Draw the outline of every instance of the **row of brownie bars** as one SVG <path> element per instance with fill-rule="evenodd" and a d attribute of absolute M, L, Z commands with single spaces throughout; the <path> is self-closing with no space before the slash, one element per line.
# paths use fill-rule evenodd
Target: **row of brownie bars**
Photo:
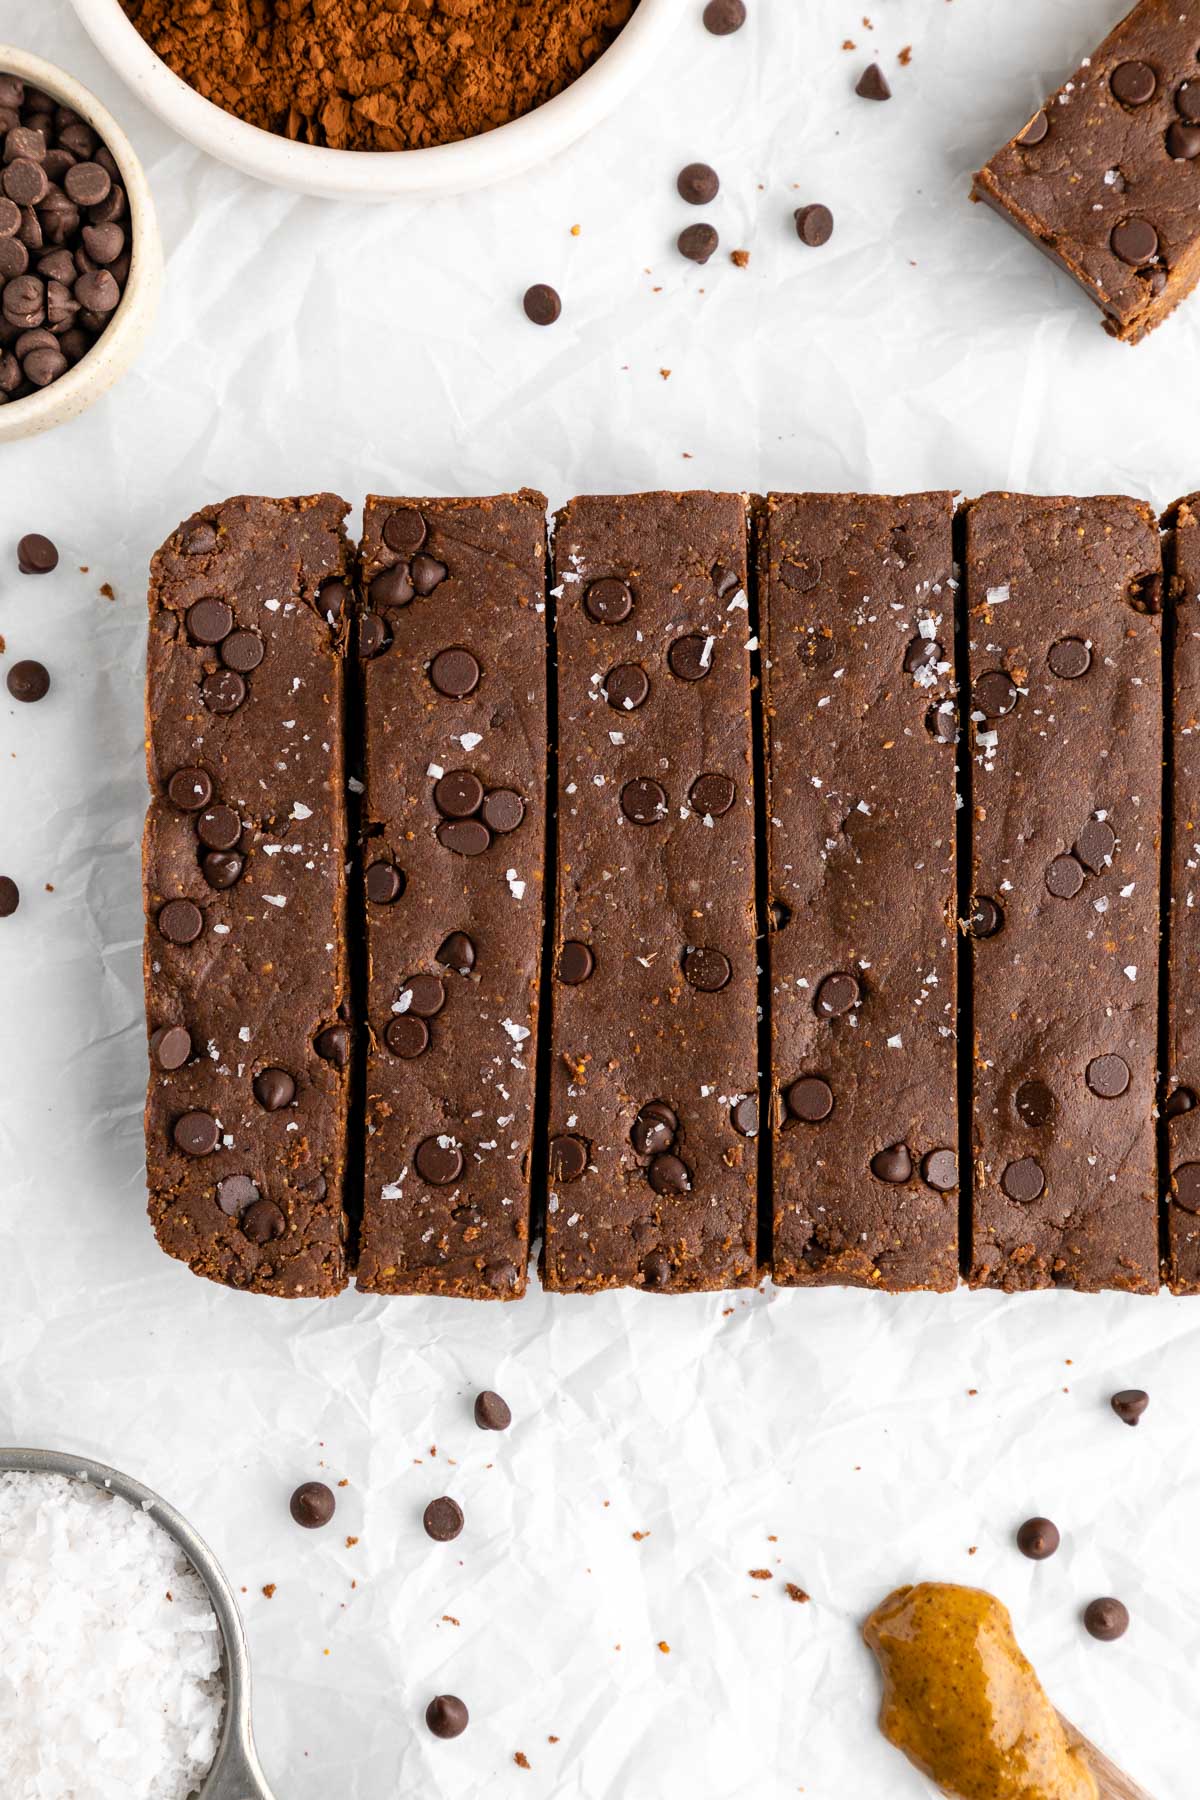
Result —
<path fill-rule="evenodd" d="M 1155 1289 L 1200 1290 L 1200 1020 L 1190 995 L 1200 938 L 1192 889 L 1200 767 L 1190 748 L 1200 708 L 1200 531 L 1187 501 L 1166 522 L 1173 681 L 1162 678 L 1164 541 L 1152 511 L 1134 500 L 986 496 L 959 510 L 946 492 L 911 496 L 654 494 L 576 499 L 558 515 L 549 549 L 541 494 L 485 499 L 368 499 L 359 551 L 347 542 L 339 499 L 234 499 L 189 519 L 154 558 L 147 691 L 150 804 L 145 843 L 149 1193 L 160 1244 L 208 1278 L 272 1294 L 332 1294 L 355 1274 L 364 1291 L 509 1298 L 524 1291 L 532 1204 L 544 1212 L 543 1282 L 553 1291 L 725 1289 L 756 1280 L 949 1290 L 964 1269 L 978 1286 Z M 1158 1077 L 1164 730 L 1172 715 L 1171 978 L 1167 988 L 1165 1076 Z M 1159 1219 L 1155 1101 L 1168 1121 L 1170 1197 Z M 973 1166 L 959 1191 L 960 1095 Z"/>

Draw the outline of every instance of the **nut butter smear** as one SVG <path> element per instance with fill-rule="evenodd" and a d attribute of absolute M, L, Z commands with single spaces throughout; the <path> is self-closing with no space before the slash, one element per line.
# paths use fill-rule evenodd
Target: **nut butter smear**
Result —
<path fill-rule="evenodd" d="M 875 1610 L 864 1625 L 864 1637 L 880 1663 L 885 1689 L 879 1724 L 885 1736 L 948 1795 L 963 1800 L 1097 1800 L 1098 1788 L 1082 1752 L 1070 1744 L 1060 1719 L 1016 1641 L 1007 1609 L 989 1593 L 955 1585 L 927 1583 L 898 1589 Z"/>

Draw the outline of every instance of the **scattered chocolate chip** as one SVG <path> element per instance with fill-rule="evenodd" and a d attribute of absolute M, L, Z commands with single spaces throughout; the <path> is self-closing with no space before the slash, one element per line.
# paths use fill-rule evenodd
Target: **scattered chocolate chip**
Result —
<path fill-rule="evenodd" d="M 676 1116 L 672 1110 L 660 1102 L 651 1102 L 641 1108 L 630 1131 L 630 1138 L 637 1155 L 646 1157 L 658 1155 L 670 1149 L 676 1138 L 678 1127 Z"/>
<path fill-rule="evenodd" d="M 259 1200 L 261 1192 L 251 1177 L 243 1173 L 226 1176 L 217 1183 L 216 1196 L 219 1207 L 228 1216 L 237 1217 L 250 1205 Z"/>
<path fill-rule="evenodd" d="M 455 1739 L 464 1732 L 469 1722 L 468 1710 L 462 1700 L 452 1695 L 438 1695 L 428 1704 L 425 1716 L 428 1729 L 436 1737 L 443 1739 Z"/>
<path fill-rule="evenodd" d="M 466 932 L 454 931 L 447 935 L 436 953 L 438 963 L 465 976 L 473 969 L 476 959 L 476 948 L 474 942 Z"/>
<path fill-rule="evenodd" d="M 337 624 L 346 616 L 351 596 L 350 589 L 344 581 L 334 578 L 325 582 L 318 591 L 317 601 L 318 611 L 331 624 Z"/>
<path fill-rule="evenodd" d="M 12 665 L 7 674 L 6 683 L 10 696 L 23 703 L 34 703 L 40 701 L 48 693 L 51 683 L 50 676 L 44 665 L 35 659 L 23 659 Z"/>
<path fill-rule="evenodd" d="M 216 646 L 233 631 L 234 621 L 232 609 L 225 601 L 215 598 L 204 598 L 192 604 L 186 614 L 186 624 L 189 635 L 194 643 L 205 646 Z"/>
<path fill-rule="evenodd" d="M 448 1133 L 425 1138 L 418 1147 L 414 1157 L 414 1165 L 418 1174 L 428 1185 L 439 1186 L 451 1185 L 460 1179 L 465 1165 L 462 1151 Z"/>
<path fill-rule="evenodd" d="M 1181 118 L 1191 124 L 1200 124 L 1200 80 L 1185 80 L 1175 92 L 1175 107 Z"/>
<path fill-rule="evenodd" d="M 681 1159 L 672 1154 L 661 1154 L 654 1157 L 649 1166 L 647 1177 L 652 1190 L 661 1195 L 680 1195 L 691 1191 L 691 1173 Z"/>
<path fill-rule="evenodd" d="M 186 767 L 173 772 L 167 783 L 167 795 L 173 805 L 181 811 L 196 811 L 207 806 L 213 795 L 212 780 L 205 770 L 195 767 Z"/>
<path fill-rule="evenodd" d="M 1092 1059 L 1087 1065 L 1085 1078 L 1088 1087 L 1096 1096 L 1104 1098 L 1116 1098 L 1126 1092 L 1130 1083 L 1130 1070 L 1123 1058 L 1115 1054 L 1108 1054 Z"/>
<path fill-rule="evenodd" d="M 451 1497 L 441 1496 L 429 1502 L 423 1512 L 423 1526 L 427 1536 L 438 1542 L 448 1542 L 458 1538 L 464 1526 L 464 1515 L 460 1506 Z"/>
<path fill-rule="evenodd" d="M 985 939 L 995 936 L 1003 929 L 1004 915 L 1002 907 L 993 898 L 980 896 L 975 899 L 968 925 L 970 935 L 978 939 Z"/>
<path fill-rule="evenodd" d="M 1061 1535 L 1056 1525 L 1047 1518 L 1035 1517 L 1025 1521 L 1019 1528 L 1016 1537 L 1017 1546 L 1023 1555 L 1032 1560 L 1039 1561 L 1048 1559 L 1056 1553 L 1061 1543 Z"/>
<path fill-rule="evenodd" d="M 1111 91 L 1122 104 L 1131 107 L 1138 107 L 1150 101 L 1157 90 L 1157 77 L 1153 68 L 1143 61 L 1131 60 L 1120 63 L 1114 70 L 1110 78 Z"/>
<path fill-rule="evenodd" d="M 953 700 L 944 699 L 934 702 L 927 708 L 924 721 L 925 727 L 930 736 L 940 743 L 949 744 L 957 741 L 958 729 L 956 710 Z"/>
<path fill-rule="evenodd" d="M 616 577 L 606 577 L 591 581 L 584 592 L 584 606 L 589 616 L 598 623 L 612 625 L 624 622 L 632 613 L 634 606 L 634 594 L 628 583 Z"/>
<path fill-rule="evenodd" d="M 681 198 L 689 204 L 696 205 L 707 204 L 714 200 L 721 186 L 717 173 L 707 164 L 696 162 L 687 165 L 680 171 L 677 180 L 677 190 Z"/>
<path fill-rule="evenodd" d="M 274 1112 L 290 1106 L 295 1097 L 296 1087 L 294 1078 L 287 1071 L 277 1067 L 264 1068 L 253 1080 L 253 1089 L 257 1100 L 265 1111 Z"/>
<path fill-rule="evenodd" d="M 539 283 L 527 288 L 523 298 L 523 306 L 527 319 L 539 326 L 549 326 L 559 319 L 562 309 L 561 298 L 556 290 L 548 284 Z"/>
<path fill-rule="evenodd" d="M 561 1134 L 551 1139 L 549 1150 L 550 1171 L 552 1179 L 563 1184 L 579 1180 L 586 1172 L 589 1159 L 589 1147 L 583 1139 L 573 1134 Z"/>
<path fill-rule="evenodd" d="M 891 89 L 884 73 L 878 63 L 871 63 L 863 71 L 855 87 L 856 94 L 860 97 L 874 101 L 882 102 L 891 98 Z"/>
<path fill-rule="evenodd" d="M 242 828 L 240 818 L 235 810 L 226 805 L 219 804 L 207 807 L 199 815 L 196 821 L 197 838 L 209 849 L 221 851 L 233 850 L 240 841 Z"/>
<path fill-rule="evenodd" d="M 652 1253 L 644 1259 L 641 1268 L 644 1286 L 653 1290 L 663 1289 L 670 1283 L 674 1271 L 669 1257 L 660 1251 Z"/>
<path fill-rule="evenodd" d="M 380 860 L 372 863 L 367 867 L 365 878 L 365 890 L 368 901 L 376 905 L 391 905 L 404 893 L 405 881 L 403 873 L 391 862 Z"/>
<path fill-rule="evenodd" d="M 473 693 L 480 683 L 482 671 L 476 658 L 470 651 L 456 647 L 439 651 L 429 665 L 429 680 L 437 692 L 448 698 L 463 698 Z"/>
<path fill-rule="evenodd" d="M 704 26 L 714 36 L 726 36 L 736 32 L 745 24 L 747 14 L 744 0 L 707 0 L 702 16 Z"/>
<path fill-rule="evenodd" d="M 1039 1130 L 1051 1123 L 1054 1117 L 1055 1105 L 1053 1093 L 1046 1083 L 1038 1079 L 1033 1079 L 1023 1083 L 1017 1088 L 1014 1101 L 1018 1115 L 1026 1125 Z"/>
<path fill-rule="evenodd" d="M 911 639 L 906 648 L 903 663 L 905 672 L 915 674 L 944 659 L 944 650 L 942 644 L 935 640 L 918 635 Z"/>
<path fill-rule="evenodd" d="M 291 1516 L 297 1524 L 307 1529 L 313 1529 L 325 1526 L 332 1520 L 336 1509 L 335 1495 L 326 1484 L 318 1481 L 309 1481 L 298 1486 L 292 1494 L 289 1504 Z"/>
<path fill-rule="evenodd" d="M 834 227 L 833 213 L 822 203 L 810 203 L 795 210 L 794 221 L 797 237 L 808 247 L 823 247 L 832 237 Z"/>
<path fill-rule="evenodd" d="M 416 594 L 408 562 L 400 562 L 376 575 L 370 584 L 369 595 L 371 605 L 378 613 L 402 609 L 411 603 Z M 363 654 L 374 654 L 374 652 L 359 651 Z"/>
<path fill-rule="evenodd" d="M 188 556 L 209 554 L 217 547 L 218 533 L 215 525 L 211 521 L 203 520 L 188 529 L 180 542 L 180 553 Z"/>
<path fill-rule="evenodd" d="M 384 1040 L 387 1048 L 394 1055 L 405 1060 L 412 1060 L 423 1054 L 429 1046 L 431 1035 L 427 1025 L 421 1016 L 413 1014 L 404 1014 L 392 1017 L 384 1032 Z"/>
<path fill-rule="evenodd" d="M 705 946 L 694 946 L 685 949 L 682 960 L 683 974 L 690 986 L 697 991 L 709 993 L 720 991 L 728 984 L 732 977 L 732 966 L 727 956 L 717 949 Z"/>
<path fill-rule="evenodd" d="M 206 674 L 201 683 L 201 696 L 208 710 L 218 715 L 233 714 L 244 702 L 248 691 L 244 678 L 235 671 L 224 668 Z"/>
<path fill-rule="evenodd" d="M 159 1069 L 166 1072 L 172 1072 L 184 1066 L 191 1058 L 193 1051 L 191 1036 L 185 1027 L 176 1025 L 158 1027 L 152 1034 L 149 1041 L 150 1054 Z"/>
<path fill-rule="evenodd" d="M 157 924 L 159 932 L 167 941 L 181 946 L 193 943 L 200 937 L 204 927 L 204 916 L 199 907 L 190 900 L 177 899 L 168 902 L 161 907 L 157 915 Z"/>
<path fill-rule="evenodd" d="M 674 640 L 668 650 L 668 665 L 672 673 L 681 680 L 697 682 L 707 677 L 713 666 L 714 639 L 710 636 L 689 633 Z"/>
<path fill-rule="evenodd" d="M 624 712 L 635 710 L 643 704 L 648 696 L 650 688 L 649 678 L 640 664 L 618 664 L 610 669 L 605 679 L 604 690 L 607 703 L 616 710 Z"/>
<path fill-rule="evenodd" d="M 317 1056 L 333 1065 L 337 1070 L 344 1070 L 348 1065 L 350 1053 L 350 1031 L 344 1024 L 336 1024 L 320 1030 L 313 1041 L 313 1047 Z"/>
<path fill-rule="evenodd" d="M 439 560 L 423 552 L 413 557 L 410 567 L 411 577 L 416 594 L 422 597 L 429 597 L 448 576 L 447 566 Z"/>
<path fill-rule="evenodd" d="M 730 810 L 736 797 L 736 785 L 731 777 L 718 773 L 707 773 L 697 778 L 689 792 L 689 802 L 694 812 L 703 817 L 717 818 L 722 816 Z"/>
<path fill-rule="evenodd" d="M 929 1187 L 940 1192 L 951 1192 L 958 1187 L 958 1170 L 957 1155 L 953 1150 L 942 1148 L 927 1153 L 921 1164 L 922 1178 Z"/>
<path fill-rule="evenodd" d="M 1074 852 L 1079 861 L 1092 873 L 1098 873 L 1111 861 L 1116 845 L 1116 836 L 1111 827 L 1105 820 L 1094 818 L 1087 822 L 1081 832 L 1074 848 Z"/>
<path fill-rule="evenodd" d="M 1176 1204 L 1189 1213 L 1200 1215 L 1200 1163 L 1190 1162 L 1178 1165 L 1173 1171 L 1172 1176 L 1173 1196 Z"/>
<path fill-rule="evenodd" d="M 512 1418 L 511 1410 L 503 1398 L 492 1390 L 484 1390 L 477 1395 L 474 1402 L 474 1420 L 479 1429 L 493 1431 L 504 1431 L 510 1426 Z"/>
<path fill-rule="evenodd" d="M 1072 854 L 1064 854 L 1053 859 L 1046 870 L 1045 885 L 1050 894 L 1061 899 L 1070 899 L 1079 893 L 1084 881 L 1084 869 Z"/>
<path fill-rule="evenodd" d="M 54 543 L 47 537 L 39 533 L 28 533 L 19 540 L 17 548 L 18 571 L 25 574 L 43 574 L 51 572 L 58 566 L 59 553 Z"/>
<path fill-rule="evenodd" d="M 1129 1426 L 1136 1427 L 1149 1406 L 1149 1395 L 1143 1390 L 1132 1389 L 1118 1391 L 1111 1398 L 1110 1403 L 1113 1411 L 1120 1420 Z"/>
<path fill-rule="evenodd" d="M 8 917 L 13 915 L 19 906 L 20 895 L 18 884 L 9 876 L 0 876 L 0 917 Z"/>
<path fill-rule="evenodd" d="M 1048 115 L 1043 109 L 1035 115 L 1015 140 L 1021 148 L 1031 148 L 1042 143 L 1047 137 L 1050 127 Z"/>
<path fill-rule="evenodd" d="M 1112 229 L 1109 240 L 1111 249 L 1118 259 L 1131 266 L 1140 267 L 1152 262 L 1158 253 L 1159 241 L 1157 232 L 1150 222 L 1142 218 L 1134 216 L 1121 221 Z"/>
<path fill-rule="evenodd" d="M 510 833 L 518 829 L 524 819 L 525 803 L 521 796 L 512 789 L 497 789 L 489 792 L 484 799 L 482 812 L 483 820 L 493 833 L 500 834 Z"/>
<path fill-rule="evenodd" d="M 195 1110 L 184 1114 L 175 1121 L 172 1134 L 175 1145 L 183 1153 L 192 1157 L 202 1157 L 214 1152 L 220 1141 L 220 1129 L 216 1120 L 207 1111 Z"/>
<path fill-rule="evenodd" d="M 871 1171 L 879 1181 L 891 1184 L 903 1184 L 911 1178 L 913 1171 L 912 1158 L 905 1144 L 899 1143 L 883 1148 L 872 1157 L 870 1165 Z"/>
<path fill-rule="evenodd" d="M 441 977 L 428 974 L 416 974 L 406 979 L 400 989 L 396 1000 L 402 1011 L 420 1018 L 434 1017 L 441 1011 L 445 1003 L 445 986 Z"/>
<path fill-rule="evenodd" d="M 748 1138 L 757 1137 L 759 1127 L 758 1120 L 758 1104 L 756 1096 L 744 1096 L 734 1102 L 730 1110 L 730 1121 L 733 1128 L 738 1134 Z"/>
<path fill-rule="evenodd" d="M 784 584 L 796 592 L 805 593 L 815 590 L 822 578 L 823 564 L 819 557 L 806 558 L 792 558 L 782 563 L 780 572 Z M 832 644 L 827 636 L 821 640 L 829 646 L 829 655 L 813 661 L 826 661 L 831 659 L 833 653 Z"/>
<path fill-rule="evenodd" d="M 491 845 L 491 833 L 486 825 L 475 819 L 442 821 L 437 828 L 436 835 L 442 845 L 456 854 L 472 857 L 483 854 Z"/>
<path fill-rule="evenodd" d="M 831 1114 L 834 1104 L 834 1095 L 828 1083 L 822 1078 L 809 1076 L 801 1078 L 789 1086 L 784 1097 L 788 1112 L 796 1119 L 806 1123 L 821 1123 Z"/>
<path fill-rule="evenodd" d="M 1083 1617 L 1085 1628 L 1094 1639 L 1104 1642 L 1116 1641 L 1125 1635 L 1130 1623 L 1130 1616 L 1127 1608 L 1119 1599 L 1109 1596 L 1092 1600 L 1086 1608 Z"/>
<path fill-rule="evenodd" d="M 835 972 L 824 977 L 818 985 L 814 999 L 814 1009 L 819 1017 L 830 1019 L 847 1014 L 860 1004 L 862 997 L 861 986 L 855 976 L 842 972 Z"/>
<path fill-rule="evenodd" d="M 365 612 L 359 618 L 357 630 L 357 648 L 359 657 L 364 660 L 371 660 L 383 652 L 391 643 L 391 636 L 384 619 L 378 612 Z"/>
<path fill-rule="evenodd" d="M 250 673 L 262 663 L 265 653 L 265 646 L 257 632 L 250 630 L 239 630 L 231 633 L 220 645 L 221 660 L 226 667 L 242 674 Z"/>
<path fill-rule="evenodd" d="M 983 672 L 973 684 L 972 697 L 974 709 L 988 719 L 1006 716 L 1016 707 L 1019 697 L 1019 690 L 1009 674 L 1001 669 Z"/>
<path fill-rule="evenodd" d="M 682 256 L 700 265 L 706 264 L 719 246 L 719 233 L 710 223 L 695 223 L 685 227 L 678 235 L 677 248 Z"/>
<path fill-rule="evenodd" d="M 437 782 L 433 790 L 434 804 L 443 817 L 456 819 L 469 818 L 478 813 L 483 804 L 485 790 L 482 782 L 472 771 L 456 770 L 444 774 Z"/>
<path fill-rule="evenodd" d="M 1179 1117 L 1193 1110 L 1197 1104 L 1197 1096 L 1191 1088 L 1181 1085 L 1167 1099 L 1164 1106 L 1164 1116 L 1168 1119 Z"/>
<path fill-rule="evenodd" d="M 1193 160 L 1200 155 L 1200 126 L 1174 121 L 1168 128 L 1166 135 L 1166 147 L 1169 157 L 1175 160 Z"/>
<path fill-rule="evenodd" d="M 622 812 L 631 822 L 641 825 L 649 825 L 661 822 L 667 815 L 667 797 L 665 791 L 657 781 L 647 777 L 640 777 L 627 782 L 621 791 L 620 802 Z"/>
<path fill-rule="evenodd" d="M 225 852 L 212 851 L 205 854 L 201 860 L 201 870 L 208 885 L 216 890 L 227 890 L 235 886 L 244 872 L 245 862 L 242 856 Z"/>
<path fill-rule="evenodd" d="M 1045 1177 L 1040 1165 L 1034 1158 L 1023 1158 L 1007 1164 L 1001 1179 L 1001 1185 L 1006 1195 L 1015 1202 L 1027 1204 L 1036 1200 L 1045 1188 Z"/>
<path fill-rule="evenodd" d="M 574 986 L 583 984 L 592 976 L 595 966 L 595 956 L 590 946 L 578 940 L 566 940 L 559 951 L 556 971 L 558 980 L 565 985 Z"/>
<path fill-rule="evenodd" d="M 397 509 L 390 514 L 383 527 L 383 539 L 388 547 L 402 556 L 409 557 L 422 549 L 428 536 L 428 526 L 423 514 L 415 508 L 406 507 Z"/>
<path fill-rule="evenodd" d="M 1047 661 L 1051 672 L 1060 679 L 1078 679 L 1088 672 L 1092 658 L 1090 647 L 1085 641 L 1074 637 L 1066 637 L 1055 642 L 1048 652 Z"/>

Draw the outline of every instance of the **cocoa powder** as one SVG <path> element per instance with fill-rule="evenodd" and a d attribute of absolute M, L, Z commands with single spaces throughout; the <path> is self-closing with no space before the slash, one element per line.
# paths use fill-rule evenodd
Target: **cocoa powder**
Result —
<path fill-rule="evenodd" d="M 398 150 L 442 144 L 482 133 L 531 111 L 574 81 L 609 45 L 631 16 L 638 0 L 122 0 L 125 10 L 147 43 L 182 79 L 214 103 L 249 123 L 302 142 L 357 150 Z"/>

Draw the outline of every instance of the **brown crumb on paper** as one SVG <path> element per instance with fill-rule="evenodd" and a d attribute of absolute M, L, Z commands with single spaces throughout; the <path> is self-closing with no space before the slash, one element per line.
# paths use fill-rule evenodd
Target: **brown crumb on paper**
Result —
<path fill-rule="evenodd" d="M 774 1579 L 772 1573 L 769 1569 L 757 1568 L 759 1569 L 751 1569 L 748 1573 L 751 1579 L 761 1581 Z"/>
<path fill-rule="evenodd" d="M 736 249 L 731 252 L 730 260 L 733 264 L 740 269 L 744 269 L 749 265 L 750 259 L 750 252 L 745 249 Z"/>
<path fill-rule="evenodd" d="M 664 1640 L 660 1640 L 657 1645 L 658 1650 L 665 1655 L 670 1653 L 670 1645 Z"/>
<path fill-rule="evenodd" d="M 513 1759 L 514 1764 L 520 1768 L 529 1770 L 531 1766 L 524 1752 L 519 1750 L 514 1752 Z"/>
<path fill-rule="evenodd" d="M 901 66 L 907 67 L 910 63 L 912 58 L 912 48 L 910 44 L 901 49 L 898 55 L 898 60 Z"/>
<path fill-rule="evenodd" d="M 631 1533 L 632 1539 L 637 1542 L 643 1541 L 651 1535 L 650 1530 L 636 1530 Z"/>
<path fill-rule="evenodd" d="M 276 1584 L 272 1582 L 263 1585 L 262 1590 L 262 1595 L 268 1599 L 273 1598 L 276 1592 Z"/>
<path fill-rule="evenodd" d="M 810 1602 L 810 1596 L 803 1588 L 789 1581 L 785 1586 L 787 1597 L 792 1601 L 798 1604 L 804 1604 Z"/>

